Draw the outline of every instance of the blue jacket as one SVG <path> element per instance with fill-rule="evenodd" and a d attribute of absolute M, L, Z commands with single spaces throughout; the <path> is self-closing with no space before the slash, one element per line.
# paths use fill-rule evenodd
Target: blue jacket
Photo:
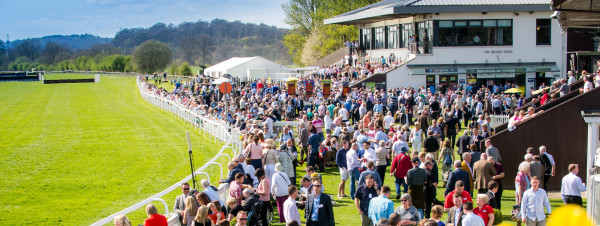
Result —
<path fill-rule="evenodd" d="M 461 169 L 457 169 L 449 173 L 448 181 L 446 189 L 444 193 L 444 196 L 446 196 L 451 192 L 455 190 L 455 185 L 458 180 L 459 180 L 463 181 L 465 185 L 464 188 L 465 191 L 470 191 L 470 177 L 469 173 Z"/>

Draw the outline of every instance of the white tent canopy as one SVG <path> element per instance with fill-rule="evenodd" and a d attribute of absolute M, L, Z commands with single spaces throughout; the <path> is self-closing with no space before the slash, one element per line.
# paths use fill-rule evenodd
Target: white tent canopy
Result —
<path fill-rule="evenodd" d="M 253 57 L 235 57 L 219 63 L 205 70 L 206 74 L 212 77 L 220 77 L 226 74 L 243 79 L 249 80 L 252 79 L 262 79 L 279 77 L 280 74 L 289 74 L 295 72 L 295 71 L 283 65 L 271 61 L 258 56 Z"/>

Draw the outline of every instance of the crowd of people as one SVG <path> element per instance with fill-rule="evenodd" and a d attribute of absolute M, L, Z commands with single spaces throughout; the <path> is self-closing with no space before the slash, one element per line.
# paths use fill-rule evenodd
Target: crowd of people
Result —
<path fill-rule="evenodd" d="M 269 213 L 277 213 L 280 222 L 289 225 L 335 225 L 334 198 L 324 193 L 323 174 L 327 167 L 336 166 L 339 170 L 340 182 L 335 192 L 338 199 L 353 199 L 362 225 L 492 225 L 495 219 L 494 212 L 500 208 L 505 183 L 511 180 L 505 177 L 501 153 L 488 138 L 494 133 L 490 125 L 490 115 L 511 111 L 525 104 L 522 97 L 502 93 L 497 86 L 441 91 L 428 87 L 405 87 L 383 90 L 352 89 L 344 93 L 343 85 L 354 72 L 323 68 L 297 82 L 297 95 L 288 95 L 284 87 L 262 80 L 249 83 L 234 82 L 234 93 L 223 97 L 215 86 L 204 82 L 205 78 L 197 77 L 185 82 L 176 82 L 172 92 L 151 83 L 147 76 L 140 76 L 147 92 L 173 101 L 201 115 L 226 124 L 242 132 L 243 151 L 228 164 L 229 174 L 218 182 L 229 184 L 229 200 L 220 200 L 216 187 L 206 180 L 201 181 L 202 191 L 191 191 L 188 184 L 182 185 L 182 194 L 176 198 L 175 212 L 179 213 L 181 222 L 187 225 L 227 225 L 235 218 L 238 225 L 254 224 L 269 225 Z M 537 149 L 529 148 L 514 180 L 516 208 L 512 215 L 519 221 L 531 225 L 545 221 L 544 207 L 549 214 L 551 210 L 545 190 L 548 180 L 555 176 L 555 161 L 544 145 Z M 573 164 L 564 179 L 561 193 L 565 203 L 581 203 L 580 193 L 586 189 L 577 175 L 578 167 Z M 295 121 L 298 126 L 284 126 L 281 131 L 276 131 L 273 124 L 278 121 Z M 320 82 L 326 78 L 332 81 L 329 96 L 323 89 Z M 147 210 L 150 222 L 156 222 L 158 217 L 149 204 Z M 297 167 L 306 165 L 306 175 L 297 175 Z M 437 200 L 437 191 L 441 186 L 444 190 L 443 200 Z M 384 185 L 385 180 L 394 180 L 395 189 Z M 306 92 L 308 80 L 314 84 L 313 92 Z M 564 92 L 562 87 L 549 89 L 549 93 Z M 393 198 L 401 201 L 401 205 L 394 208 Z M 305 219 L 300 219 L 299 210 L 305 211 Z M 446 212 L 448 216 L 445 222 L 440 221 Z M 545 104 L 548 97 L 540 96 Z M 271 202 L 276 203 L 277 209 L 272 208 Z M 351 191 L 346 192 L 348 182 Z"/>

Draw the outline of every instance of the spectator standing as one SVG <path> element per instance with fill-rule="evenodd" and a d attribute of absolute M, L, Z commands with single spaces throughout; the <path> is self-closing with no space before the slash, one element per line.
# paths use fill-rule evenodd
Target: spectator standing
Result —
<path fill-rule="evenodd" d="M 401 201 L 401 205 L 400 206 L 396 208 L 395 213 L 399 215 L 400 215 L 401 221 L 400 220 L 401 225 L 417 225 L 418 223 L 421 219 L 420 215 L 417 209 L 413 206 L 412 205 L 412 201 L 411 197 L 408 193 L 404 193 L 406 194 L 403 194 L 400 200 Z"/>
<path fill-rule="evenodd" d="M 496 195 L 498 190 L 498 183 L 494 181 L 490 181 L 488 184 L 488 191 L 486 194 L 488 198 L 487 204 L 491 206 L 494 209 L 500 209 L 498 206 L 498 201 L 499 203 L 500 199 L 496 199 Z"/>
<path fill-rule="evenodd" d="M 451 197 L 453 201 L 452 202 L 452 207 L 446 209 L 448 213 L 448 217 L 446 221 L 447 224 L 453 224 L 456 226 L 462 225 L 463 213 L 463 197 L 458 193 L 454 193 Z"/>
<path fill-rule="evenodd" d="M 473 212 L 476 215 L 480 216 L 483 220 L 485 226 L 492 226 L 495 218 L 493 210 L 491 206 L 487 204 L 488 200 L 488 196 L 485 194 L 478 194 L 476 200 L 477 204 L 477 208 L 474 209 Z"/>
<path fill-rule="evenodd" d="M 465 181 L 465 183 L 468 183 L 469 187 L 468 185 L 467 191 L 471 194 L 472 194 L 473 188 L 473 172 L 471 164 L 472 160 L 471 155 L 471 153 L 463 153 L 463 160 L 461 164 L 461 168 L 466 172 L 469 174 L 469 181 Z"/>
<path fill-rule="evenodd" d="M 188 226 L 191 226 L 198 210 L 196 199 L 192 196 L 188 196 L 185 201 L 185 209 L 183 212 L 183 223 Z"/>
<path fill-rule="evenodd" d="M 518 168 L 519 171 L 515 179 L 515 198 L 517 203 L 519 204 L 521 203 L 524 192 L 529 189 L 531 185 L 530 181 L 531 181 L 529 174 L 529 167 L 530 165 L 526 162 L 521 162 Z"/>
<path fill-rule="evenodd" d="M 381 178 L 380 178 L 378 173 L 374 171 L 375 166 L 373 162 L 369 161 L 368 163 L 367 161 L 367 170 L 363 171 L 360 175 L 359 177 L 358 186 L 365 184 L 366 175 L 372 175 L 373 178 L 376 186 L 376 188 L 378 191 L 381 185 L 382 187 L 382 183 Z"/>
<path fill-rule="evenodd" d="M 425 218 L 430 218 L 430 214 L 432 206 L 433 203 L 436 198 L 437 177 L 435 173 L 433 171 L 433 167 L 434 163 L 429 160 L 425 162 L 426 181 L 424 185 L 425 205 Z"/>
<path fill-rule="evenodd" d="M 429 130 L 428 133 L 428 137 L 425 139 L 424 144 L 424 151 L 430 153 L 434 153 L 436 156 L 438 151 L 440 147 L 439 143 L 438 138 L 434 136 L 434 134 L 432 130 Z"/>
<path fill-rule="evenodd" d="M 181 223 L 183 224 L 183 218 L 185 207 L 185 202 L 186 198 L 190 196 L 190 188 L 189 183 L 185 182 L 181 185 L 182 194 L 176 197 L 174 208 L 174 213 L 175 213 L 179 214 L 179 218 Z"/>
<path fill-rule="evenodd" d="M 481 217 L 473 213 L 473 203 L 470 201 L 463 203 L 463 207 L 464 217 L 462 221 L 462 226 L 484 226 L 486 225 Z"/>
<path fill-rule="evenodd" d="M 279 159 L 277 155 L 277 151 L 273 148 L 276 148 L 275 143 L 273 139 L 267 139 L 263 145 L 263 163 L 265 171 L 266 176 L 270 178 L 272 178 L 272 176 L 275 172 L 275 164 L 279 162 Z"/>
<path fill-rule="evenodd" d="M 503 191 L 502 179 L 505 177 L 505 172 L 503 167 L 502 164 L 495 162 L 495 159 L 492 157 L 488 157 L 488 161 L 493 164 L 496 174 L 492 179 L 498 184 L 498 188 L 497 192 L 494 192 L 495 196 L 495 198 L 497 201 L 497 209 L 501 209 L 501 201 L 500 201 L 502 197 Z"/>
<path fill-rule="evenodd" d="M 304 123 L 300 123 L 299 125 L 299 129 L 301 150 L 301 154 L 300 165 L 302 165 L 306 160 L 304 156 L 308 156 L 308 143 L 310 134 Z"/>
<path fill-rule="evenodd" d="M 271 191 L 271 185 L 270 178 L 267 178 L 265 174 L 264 169 L 260 168 L 256 170 L 255 174 L 259 181 L 260 181 L 257 187 L 256 192 L 260 197 L 259 198 L 260 201 L 263 201 L 263 203 L 270 203 Z M 266 214 L 261 215 L 261 220 L 265 226 L 266 224 L 267 226 L 268 222 L 266 216 Z M 260 211 L 263 213 L 266 213 L 269 207 L 268 205 L 262 205 Z"/>
<path fill-rule="evenodd" d="M 411 169 L 412 165 L 410 158 L 406 153 L 408 150 L 402 149 L 402 152 L 394 158 L 391 168 L 391 176 L 395 177 L 396 199 L 400 199 L 401 190 L 401 186 L 405 187 L 403 191 L 404 193 L 408 192 L 408 185 L 405 180 L 408 170 Z"/>
<path fill-rule="evenodd" d="M 531 154 L 526 154 L 525 156 L 525 160 L 529 163 L 530 167 L 530 175 L 531 177 L 536 176 L 542 180 L 543 180 L 544 170 L 542 164 L 538 161 L 535 160 L 533 155 Z M 533 147 L 531 150 L 533 151 Z"/>
<path fill-rule="evenodd" d="M 283 168 L 283 172 L 285 172 L 289 178 L 290 183 L 293 185 L 297 184 L 296 183 L 295 171 L 294 167 L 293 162 L 296 159 L 294 154 L 291 151 L 291 145 L 293 145 L 292 141 L 291 139 L 286 141 L 286 144 L 281 146 L 280 150 L 278 152 L 278 159 Z"/>
<path fill-rule="evenodd" d="M 450 173 L 449 176 L 448 183 L 445 190 L 444 195 L 446 196 L 450 193 L 455 190 L 456 184 L 458 184 L 458 181 L 461 181 L 462 187 L 466 186 L 466 190 L 470 189 L 468 188 L 469 184 L 464 185 L 464 181 L 469 181 L 470 177 L 468 173 L 461 168 L 461 160 L 457 160 L 454 162 L 455 170 Z"/>
<path fill-rule="evenodd" d="M 219 202 L 223 207 L 224 202 L 221 200 L 218 194 L 218 188 L 215 187 L 210 185 L 210 183 L 207 179 L 203 179 L 200 183 L 203 189 L 205 190 L 201 191 L 208 196 L 211 202 L 212 201 L 219 201 Z"/>
<path fill-rule="evenodd" d="M 553 157 L 551 154 L 547 153 L 547 149 L 544 145 L 539 147 L 540 155 L 540 159 L 541 163 L 543 166 L 544 173 L 543 186 L 544 190 L 547 190 L 547 185 L 550 178 L 551 177 L 555 176 L 555 162 Z"/>
<path fill-rule="evenodd" d="M 356 190 L 356 184 L 358 180 L 360 175 L 359 170 L 358 168 L 360 164 L 357 155 L 357 149 L 358 145 L 356 143 L 352 143 L 352 148 L 348 151 L 346 155 L 347 165 L 350 176 L 350 191 L 351 199 L 354 199 Z"/>
<path fill-rule="evenodd" d="M 236 217 L 236 226 L 246 226 L 248 219 L 248 215 L 246 211 L 238 211 Z"/>
<path fill-rule="evenodd" d="M 469 147 L 471 142 L 470 143 L 471 138 L 470 133 L 469 131 L 465 131 L 465 133 L 461 136 L 458 139 L 456 143 L 456 147 L 458 147 L 457 153 L 460 157 L 462 161 L 462 154 L 470 151 Z"/>
<path fill-rule="evenodd" d="M 280 223 L 286 223 L 285 218 L 283 212 L 283 206 L 284 202 L 288 199 L 288 187 L 291 183 L 287 174 L 283 170 L 283 166 L 278 162 L 275 166 L 276 173 L 272 177 L 271 182 L 272 180 L 271 189 L 272 193 L 276 196 L 276 201 L 279 215 L 280 219 Z"/>
<path fill-rule="evenodd" d="M 262 162 L 263 153 L 263 149 L 260 144 L 260 140 L 259 136 L 254 136 L 253 138 L 253 142 L 247 145 L 245 152 L 244 152 L 246 156 L 250 156 L 253 165 L 255 169 L 261 168 L 263 167 Z"/>
<path fill-rule="evenodd" d="M 545 190 L 539 188 L 540 180 L 536 175 L 531 178 L 531 188 L 524 192 L 521 203 L 521 212 L 522 222 L 528 226 L 533 225 L 545 225 L 546 216 L 544 210 L 544 206 L 549 216 L 551 213 L 551 208 L 547 194 Z"/>
<path fill-rule="evenodd" d="M 379 175 L 381 182 L 378 186 L 383 186 L 385 179 L 385 173 L 387 169 L 387 165 L 389 161 L 390 157 L 390 156 L 389 152 L 384 145 L 386 143 L 383 141 L 379 141 L 379 146 L 376 150 L 376 154 L 377 156 L 375 164 L 376 170 L 376 171 Z"/>
<path fill-rule="evenodd" d="M 371 200 L 379 195 L 379 192 L 375 184 L 374 179 L 372 174 L 368 174 L 364 176 L 365 184 L 359 185 L 359 186 L 355 195 L 355 200 L 354 198 L 355 205 L 358 210 L 362 224 L 362 226 L 370 226 L 374 225 L 373 221 L 368 217 L 369 211 L 369 204 Z"/>
<path fill-rule="evenodd" d="M 144 226 L 166 226 L 168 225 L 167 220 L 163 215 L 158 214 L 158 211 L 156 207 L 152 204 L 148 204 L 146 207 L 146 211 L 148 218 L 144 220 Z"/>
<path fill-rule="evenodd" d="M 464 187 L 465 183 L 462 181 L 457 181 L 456 183 L 455 190 L 449 193 L 445 198 L 444 208 L 448 209 L 454 206 L 453 198 L 455 194 L 459 194 L 462 198 L 463 203 L 464 202 L 468 201 L 472 201 L 470 194 L 466 191 L 465 192 Z"/>
<path fill-rule="evenodd" d="M 299 213 L 296 200 L 298 197 L 298 189 L 294 186 L 290 186 L 288 189 L 289 196 L 287 200 L 285 201 L 283 210 L 287 225 L 293 221 L 298 222 L 296 223 L 301 223 L 301 219 Z M 262 214 L 265 215 L 267 214 Z"/>
<path fill-rule="evenodd" d="M 372 222 L 378 222 L 382 219 L 389 217 L 394 211 L 394 203 L 389 198 L 391 194 L 391 189 L 387 186 L 382 186 L 380 195 L 370 200 L 368 211 L 369 209 L 368 215 Z"/>
<path fill-rule="evenodd" d="M 454 160 L 454 152 L 451 147 L 449 142 L 451 141 L 447 140 L 443 142 L 443 147 L 438 158 L 438 162 L 442 163 L 442 171 L 443 183 L 443 187 L 446 187 L 448 180 L 449 175 L 452 170 L 452 164 Z"/>
<path fill-rule="evenodd" d="M 565 204 L 573 203 L 582 206 L 582 202 L 581 193 L 586 191 L 586 187 L 582 180 L 577 175 L 579 171 L 579 168 L 577 164 L 570 164 L 568 168 L 569 173 L 563 177 L 561 187 L 561 195 L 562 199 Z"/>
<path fill-rule="evenodd" d="M 473 172 L 475 179 L 475 189 L 477 189 L 479 194 L 483 194 L 487 193 L 488 188 L 488 184 L 496 174 L 496 170 L 491 162 L 487 161 L 487 154 L 483 153 L 480 160 L 475 163 L 473 168 Z"/>
<path fill-rule="evenodd" d="M 492 143 L 490 139 L 486 139 L 485 142 L 486 149 L 485 153 L 489 156 L 493 157 L 496 161 L 497 162 L 501 162 L 501 159 L 500 154 L 498 149 L 492 145 Z"/>
<path fill-rule="evenodd" d="M 346 140 L 342 140 L 342 144 L 343 142 L 342 148 L 339 149 L 336 154 L 336 165 L 338 166 L 340 173 L 341 181 L 339 185 L 338 190 L 337 197 L 340 198 L 346 197 L 345 192 L 345 183 L 349 178 L 350 176 L 347 165 L 346 156 L 347 153 L 349 148 L 349 142 Z"/>
<path fill-rule="evenodd" d="M 308 195 L 305 211 L 306 225 L 309 226 L 334 226 L 335 224 L 334 213 L 332 207 L 331 198 L 327 195 L 321 193 L 321 188 L 322 184 L 320 180 L 315 180 L 312 185 L 313 192 Z"/>
<path fill-rule="evenodd" d="M 321 172 L 325 172 L 324 171 L 323 165 L 319 158 L 319 148 L 322 141 L 322 136 L 319 136 L 315 127 L 312 127 L 310 131 L 312 133 L 309 137 L 308 146 L 309 144 L 308 166 L 312 166 L 314 168 L 317 164 L 319 167 Z"/>
<path fill-rule="evenodd" d="M 413 168 L 408 171 L 407 174 L 408 193 L 412 199 L 412 204 L 418 211 L 420 215 L 420 218 L 423 218 L 423 210 L 425 206 L 425 201 L 424 186 L 427 180 L 426 171 L 423 169 L 418 167 L 419 165 L 419 158 L 415 157 L 411 160 Z"/>

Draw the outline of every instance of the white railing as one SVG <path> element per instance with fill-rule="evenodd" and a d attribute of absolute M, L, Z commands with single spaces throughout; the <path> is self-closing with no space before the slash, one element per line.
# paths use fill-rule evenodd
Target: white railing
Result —
<path fill-rule="evenodd" d="M 206 176 L 210 182 L 210 176 L 204 172 L 210 165 L 219 165 L 221 172 L 221 178 L 223 175 L 223 166 L 216 161 L 222 156 L 226 156 L 230 162 L 231 156 L 223 152 L 227 149 L 231 149 L 233 156 L 236 156 L 242 149 L 239 137 L 240 132 L 236 129 L 230 131 L 227 125 L 199 115 L 189 110 L 177 103 L 154 95 L 146 92 L 143 84 L 138 76 L 136 80 L 142 98 L 156 106 L 168 111 L 190 124 L 207 134 L 216 141 L 225 143 L 217 154 L 200 168 L 193 173 L 196 174 L 201 174 Z M 164 190 L 133 205 L 92 224 L 94 226 L 98 226 L 111 223 L 116 215 L 125 215 L 145 206 L 154 201 L 159 201 L 163 203 L 165 207 L 165 214 L 168 218 L 169 225 L 179 225 L 178 214 L 172 214 L 169 216 L 168 204 L 160 198 L 175 190 L 180 188 L 181 184 L 189 181 L 193 178 L 191 174 Z M 219 187 L 219 195 L 226 200 L 228 185 L 225 184 Z"/>
<path fill-rule="evenodd" d="M 600 222 L 600 194 L 597 192 L 600 191 L 600 175 L 596 174 L 597 175 L 589 175 L 588 173 L 588 179 L 589 183 L 587 189 L 587 208 L 588 216 L 592 218 L 596 224 L 597 226 Z"/>
<path fill-rule="evenodd" d="M 491 115 L 490 127 L 493 129 L 494 129 L 499 126 L 505 123 L 508 123 L 509 121 L 510 116 L 508 115 Z"/>

